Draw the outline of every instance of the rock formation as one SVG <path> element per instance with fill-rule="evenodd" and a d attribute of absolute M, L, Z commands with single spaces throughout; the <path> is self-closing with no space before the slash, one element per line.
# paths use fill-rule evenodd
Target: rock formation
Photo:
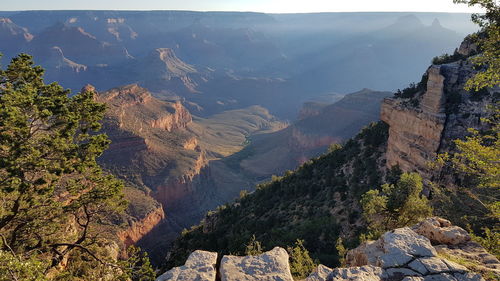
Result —
<path fill-rule="evenodd" d="M 274 280 L 289 281 L 293 281 L 290 271 L 288 260 L 289 258 L 287 251 L 279 246 L 269 251 L 257 256 L 248 256 L 244 257 L 230 256 L 224 256 L 221 261 L 220 270 L 221 281 L 269 281 Z"/>
<path fill-rule="evenodd" d="M 453 140 L 462 139 L 469 134 L 467 128 L 486 129 L 488 125 L 481 119 L 490 116 L 491 112 L 487 109 L 487 105 L 493 102 L 494 92 L 498 93 L 498 88 L 485 90 L 481 93 L 474 93 L 463 90 L 465 83 L 474 73 L 472 65 L 466 60 L 460 60 L 455 62 L 439 65 L 432 65 L 426 73 L 427 80 L 424 91 L 417 92 L 414 97 L 409 99 L 401 98 L 387 98 L 383 101 L 381 109 L 381 120 L 385 122 L 390 126 L 388 144 L 386 156 L 386 163 L 387 169 L 397 164 L 404 171 L 417 171 L 425 178 L 430 179 L 431 173 L 428 166 L 429 162 L 433 161 L 438 153 L 449 152 L 453 150 Z M 467 38 L 459 49 L 461 54 L 466 55 L 473 53 L 476 47 Z"/>
<path fill-rule="evenodd" d="M 216 276 L 216 271 L 217 253 L 213 253 L 205 251 L 194 251 L 189 257 L 184 266 L 174 268 L 157 278 L 156 281 L 210 281 L 215 280 Z"/>
<path fill-rule="evenodd" d="M 383 101 L 381 109 L 381 120 L 390 125 L 387 154 L 386 152 L 387 164 L 389 168 L 395 165 L 399 165 L 402 170 L 406 171 L 415 170 L 422 173 L 427 171 L 427 162 L 434 158 L 437 151 L 438 151 L 446 119 L 443 106 L 444 102 L 443 82 L 445 78 L 440 74 L 441 66 L 432 66 L 427 70 L 428 77 L 427 90 L 422 96 L 420 107 L 416 108 L 408 106 L 400 99 L 396 99 L 388 98 Z"/>
<path fill-rule="evenodd" d="M 172 49 L 168 48 L 158 48 L 150 53 L 136 68 L 141 70 L 137 73 L 145 86 L 152 90 L 159 91 L 163 91 L 167 90 L 180 95 L 196 93 L 199 93 L 198 86 L 206 80 L 198 71 L 195 67 L 186 63 L 178 58 Z"/>
<path fill-rule="evenodd" d="M 476 281 L 484 280 L 481 275 L 470 270 L 493 274 L 500 278 L 500 262 L 476 243 L 470 241 L 470 237 L 466 231 L 441 218 L 435 217 L 427 219 L 412 227 L 399 228 L 386 233 L 376 241 L 368 241 L 347 253 L 346 262 L 349 267 L 332 269 L 320 264 L 305 281 L 337 281 L 346 280 L 369 281 L 429 281 L 433 280 L 438 281 Z M 277 247 L 272 250 L 257 256 L 224 256 L 218 269 L 219 274 L 222 281 L 259 280 L 293 280 L 290 271 L 287 252 L 281 248 Z M 214 268 L 205 264 L 213 265 L 212 259 L 207 258 L 208 252 L 195 251 L 187 260 L 185 266 L 172 269 L 161 276 L 157 281 L 180 280 L 198 280 L 215 281 Z M 199 274 L 206 272 L 212 274 L 200 279 L 192 279 L 180 278 L 179 272 L 190 272 L 184 276 L 194 276 L 192 270 Z M 469 259 L 482 262 L 482 268 L 475 267 L 471 268 Z M 198 266 L 205 269 L 200 272 L 195 271 Z M 212 253 L 210 257 L 214 257 L 217 253 Z M 449 251 L 456 251 L 452 255 Z"/>
<path fill-rule="evenodd" d="M 61 48 L 55 46 L 51 48 L 50 55 L 46 59 L 44 63 L 47 67 L 51 67 L 59 71 L 67 71 L 76 73 L 83 72 L 87 70 L 87 66 L 85 65 L 79 64 L 65 57 Z"/>
<path fill-rule="evenodd" d="M 120 232 L 118 234 L 119 239 L 127 246 L 133 245 L 147 234 L 166 217 L 162 207 L 160 206 L 149 213 L 144 217 L 137 221 L 132 222 L 130 226 L 127 229 Z"/>
<path fill-rule="evenodd" d="M 412 280 L 483 280 L 480 274 L 470 272 L 472 270 L 484 273 L 484 267 L 481 271 L 475 266 L 471 268 L 472 262 L 482 258 L 481 264 L 489 269 L 488 271 L 500 277 L 500 262 L 493 256 L 487 253 L 476 242 L 471 242 L 469 234 L 461 228 L 453 225 L 445 219 L 435 217 L 429 218 L 410 228 L 401 228 L 384 234 L 379 240 L 366 242 L 355 249 L 348 252 L 346 259 L 347 264 L 353 266 L 375 266 L 383 269 L 377 280 L 410 280 L 405 278 L 414 278 Z M 451 248 L 459 252 L 461 257 L 469 256 L 469 259 L 447 254 L 446 250 Z M 473 247 L 482 249 L 482 253 L 470 250 Z"/>

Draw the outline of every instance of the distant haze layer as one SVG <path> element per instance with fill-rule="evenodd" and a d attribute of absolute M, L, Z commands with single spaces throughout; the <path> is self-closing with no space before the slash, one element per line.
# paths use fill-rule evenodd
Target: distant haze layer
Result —
<path fill-rule="evenodd" d="M 2 10 L 182 10 L 205 11 L 250 11 L 272 13 L 298 13 L 321 12 L 400 11 L 406 12 L 410 11 L 417 12 L 460 12 L 464 13 L 479 12 L 482 11 L 478 8 L 454 4 L 452 0 L 421 0 L 417 1 L 383 0 L 378 1 L 366 0 L 337 1 L 327 0 L 312 0 L 308 1 L 292 0 L 186 0 L 182 1 L 174 0 L 145 0 L 141 1 L 129 0 L 111 0 L 105 1 L 91 0 L 74 2 L 76 1 L 54 0 L 50 1 L 28 0 L 22 1 L 4 0 L 2 4 Z"/>

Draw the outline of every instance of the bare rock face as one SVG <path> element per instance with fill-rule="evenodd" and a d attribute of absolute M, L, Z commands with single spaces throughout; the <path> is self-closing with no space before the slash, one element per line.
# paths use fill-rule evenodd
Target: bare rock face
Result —
<path fill-rule="evenodd" d="M 157 91 L 162 91 L 168 89 L 179 94 L 188 94 L 199 93 L 198 86 L 204 82 L 204 76 L 193 66 L 186 63 L 177 57 L 172 49 L 168 48 L 159 48 L 150 53 L 140 64 L 137 68 L 142 70 L 138 75 L 146 86 L 150 89 Z"/>
<path fill-rule="evenodd" d="M 154 128 L 161 128 L 166 130 L 170 132 L 175 129 L 184 128 L 192 121 L 192 116 L 187 110 L 180 102 L 177 102 L 172 104 L 175 113 L 162 116 L 157 119 L 152 121 L 151 126 Z"/>
<path fill-rule="evenodd" d="M 60 47 L 55 46 L 50 49 L 50 53 L 46 59 L 46 63 L 45 63 L 48 67 L 52 67 L 59 71 L 67 71 L 77 73 L 87 71 L 87 66 L 85 65 L 79 64 L 65 57 L 63 52 Z"/>
<path fill-rule="evenodd" d="M 400 267 L 411 262 L 414 258 L 414 256 L 423 257 L 429 257 L 436 256 L 437 252 L 436 251 L 427 238 L 417 234 L 409 228 L 405 227 L 386 233 L 378 240 L 374 242 L 369 242 L 349 252 L 347 256 L 347 263 L 352 266 L 372 265 L 384 268 Z"/>
<path fill-rule="evenodd" d="M 222 281 L 279 281 L 293 281 L 290 271 L 288 260 L 289 258 L 288 254 L 284 248 L 277 247 L 272 250 L 257 256 L 248 256 L 244 257 L 232 256 L 224 256 L 222 259 L 220 269 L 220 276 Z"/>
<path fill-rule="evenodd" d="M 160 206 L 148 214 L 140 220 L 132 223 L 130 227 L 123 231 L 118 234 L 119 239 L 127 246 L 133 245 L 147 234 L 166 217 L 162 207 Z"/>
<path fill-rule="evenodd" d="M 439 148 L 441 137 L 445 124 L 446 117 L 443 106 L 444 100 L 444 92 L 443 90 L 445 77 L 440 72 L 441 66 L 433 66 L 428 69 L 427 91 L 423 95 L 420 102 L 420 107 L 415 108 L 406 105 L 400 100 L 388 98 L 382 103 L 381 114 L 381 120 L 390 125 L 387 154 L 387 167 L 391 167 L 398 164 L 402 170 L 407 171 L 415 170 L 424 174 L 427 170 L 427 162 L 432 159 Z"/>
<path fill-rule="evenodd" d="M 466 37 L 464 41 L 463 41 L 458 49 L 458 53 L 462 55 L 467 56 L 473 55 L 477 53 L 477 47 L 478 47 L 475 41 L 470 37 Z"/>
<path fill-rule="evenodd" d="M 119 127 L 133 132 L 139 134 L 145 131 L 146 127 L 163 129 L 171 132 L 172 130 L 185 128 L 188 124 L 192 122 L 192 116 L 180 102 L 170 103 L 161 101 L 154 99 L 148 90 L 135 84 L 129 85 L 113 89 L 103 93 L 99 93 L 98 101 L 106 103 L 108 107 L 107 115 L 117 120 Z"/>
<path fill-rule="evenodd" d="M 184 266 L 174 268 L 166 272 L 156 279 L 156 281 L 215 281 L 216 275 L 216 271 L 217 253 L 209 252 L 205 251 L 197 250 L 190 255 L 186 262 Z"/>

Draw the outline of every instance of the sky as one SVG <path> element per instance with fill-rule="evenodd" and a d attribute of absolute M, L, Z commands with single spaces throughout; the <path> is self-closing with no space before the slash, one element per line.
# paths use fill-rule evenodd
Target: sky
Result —
<path fill-rule="evenodd" d="M 463 5 L 454 4 L 452 0 L 0 0 L 0 10 L 8 11 L 19 10 L 184 10 L 207 11 L 248 11 L 272 13 L 295 13 L 318 12 L 356 12 L 377 11 L 432 12 L 481 12 L 481 10 Z"/>

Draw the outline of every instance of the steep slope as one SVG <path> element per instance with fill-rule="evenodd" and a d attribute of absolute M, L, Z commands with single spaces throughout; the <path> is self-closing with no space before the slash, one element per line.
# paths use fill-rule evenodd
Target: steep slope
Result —
<path fill-rule="evenodd" d="M 33 39 L 29 47 L 30 52 L 37 57 L 44 58 L 53 46 L 57 46 L 62 49 L 65 55 L 70 59 L 86 65 L 109 64 L 119 61 L 123 61 L 131 58 L 126 49 L 121 47 L 100 41 L 93 35 L 87 32 L 82 27 L 72 27 L 60 22 L 47 28 Z"/>
<path fill-rule="evenodd" d="M 382 162 L 387 138 L 387 125 L 379 123 L 366 129 L 356 137 L 346 143 L 342 149 L 325 155 L 306 163 L 294 172 L 286 174 L 283 178 L 258 186 L 256 191 L 242 198 L 233 204 L 227 204 L 205 218 L 202 224 L 192 229 L 177 240 L 171 252 L 170 264 L 183 262 L 187 254 L 197 249 L 201 249 L 226 253 L 242 253 L 246 244 L 254 234 L 267 250 L 275 246 L 284 246 L 293 244 L 296 239 L 305 239 L 307 247 L 313 255 L 327 265 L 335 264 L 336 258 L 335 241 L 339 234 L 354 236 L 362 225 L 358 202 L 359 196 L 373 186 L 379 186 L 383 180 L 383 174 L 378 169 Z"/>
<path fill-rule="evenodd" d="M 207 211 L 238 196 L 241 189 L 253 185 L 252 181 L 240 179 L 238 174 L 230 173 L 227 166 L 217 164 L 219 159 L 237 152 L 244 147 L 246 137 L 259 133 L 270 132 L 283 128 L 283 124 L 266 110 L 260 107 L 231 111 L 205 119 L 192 116 L 180 102 L 167 102 L 156 99 L 145 89 L 134 84 L 99 93 L 97 99 L 108 106 L 103 128 L 113 142 L 100 159 L 102 165 L 131 185 L 142 190 L 162 205 L 167 217 L 165 223 L 158 208 L 151 208 L 143 221 L 134 224 L 133 229 L 122 235 L 127 243 L 137 242 L 145 234 L 152 230 L 154 226 L 147 223 L 162 224 L 158 232 L 152 233 L 152 237 L 166 237 L 165 242 L 177 235 L 182 229 L 198 222 Z"/>
<path fill-rule="evenodd" d="M 435 154 L 453 150 L 453 140 L 468 135 L 467 128 L 471 127 L 483 130 L 489 127 L 480 117 L 488 117 L 491 113 L 486 107 L 499 99 L 498 88 L 484 90 L 480 93 L 473 93 L 463 90 L 464 83 L 474 72 L 468 60 L 464 59 L 451 63 L 431 66 L 419 84 L 397 93 L 394 98 L 384 101 L 381 116 L 386 122 L 381 121 L 363 130 L 341 148 L 306 163 L 294 172 L 268 183 L 259 185 L 256 191 L 207 215 L 200 225 L 186 232 L 176 241 L 170 254 L 169 265 L 181 263 L 192 250 L 203 249 L 225 253 L 241 253 L 253 234 L 267 250 L 277 246 L 291 245 L 296 239 L 303 239 L 313 257 L 330 266 L 338 262 L 334 243 L 339 235 L 345 238 L 350 246 L 358 244 L 356 238 L 364 227 L 359 205 L 360 196 L 368 190 L 378 188 L 382 182 L 391 182 L 391 177 L 386 177 L 388 169 L 397 163 L 405 171 L 419 171 L 427 180 L 432 179 L 437 185 L 428 185 L 427 190 L 436 213 L 464 226 L 468 222 L 463 220 L 464 215 L 476 215 L 489 213 L 476 197 L 477 191 L 471 186 L 466 193 L 458 187 L 456 179 L 449 171 L 435 171 L 431 174 L 424 164 L 432 159 Z M 499 225 L 497 220 L 484 221 L 483 225 Z M 461 49 L 462 54 L 466 56 L 471 53 Z M 493 197 L 499 194 L 488 194 Z"/>

